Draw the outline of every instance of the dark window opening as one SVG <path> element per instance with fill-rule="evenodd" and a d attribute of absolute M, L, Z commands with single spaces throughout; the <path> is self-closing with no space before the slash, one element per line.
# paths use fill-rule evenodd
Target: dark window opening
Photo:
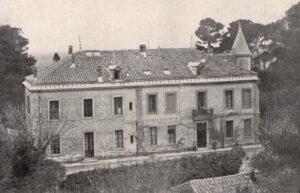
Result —
<path fill-rule="evenodd" d="M 169 141 L 168 139 L 169 143 L 173 144 L 176 143 L 176 126 L 168 126 L 168 135 Z"/>
<path fill-rule="evenodd" d="M 130 137 L 130 143 L 133 144 L 134 142 L 134 136 L 132 134 Z"/>
<path fill-rule="evenodd" d="M 132 110 L 133 109 L 133 105 L 131 101 L 129 104 L 129 109 Z"/>
<path fill-rule="evenodd" d="M 30 95 L 27 95 L 26 101 L 27 107 L 27 113 L 30 114 Z"/>
<path fill-rule="evenodd" d="M 120 70 L 114 70 L 114 79 L 116 80 L 120 79 L 120 73 L 121 75 Z"/>
<path fill-rule="evenodd" d="M 52 154 L 60 154 L 60 139 L 59 135 L 55 135 L 57 136 L 54 136 L 50 144 L 51 155 Z"/>
<path fill-rule="evenodd" d="M 50 117 L 49 115 L 50 120 L 55 120 L 59 119 L 59 101 L 55 100 L 57 101 L 49 101 L 49 111 Z"/>
<path fill-rule="evenodd" d="M 123 98 L 121 97 L 114 97 L 114 114 L 117 115 L 122 115 L 123 113 Z"/>
<path fill-rule="evenodd" d="M 233 121 L 226 121 L 226 138 L 233 138 Z"/>
<path fill-rule="evenodd" d="M 93 99 L 84 99 L 84 117 L 93 117 Z"/>
<path fill-rule="evenodd" d="M 198 110 L 205 109 L 206 107 L 206 92 L 199 92 L 197 93 L 198 103 Z"/>

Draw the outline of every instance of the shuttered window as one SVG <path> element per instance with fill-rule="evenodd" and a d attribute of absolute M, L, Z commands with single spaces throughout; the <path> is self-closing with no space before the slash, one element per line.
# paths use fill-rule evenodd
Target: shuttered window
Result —
<path fill-rule="evenodd" d="M 251 119 L 248 119 L 244 120 L 244 136 L 248 137 L 251 136 L 252 136 L 252 120 Z"/>
<path fill-rule="evenodd" d="M 242 92 L 242 104 L 244 108 L 251 108 L 252 106 L 252 93 L 251 89 L 243 89 Z"/>
<path fill-rule="evenodd" d="M 231 90 L 227 90 L 229 91 L 225 91 L 225 107 L 228 108 L 233 108 L 233 91 Z"/>
<path fill-rule="evenodd" d="M 115 130 L 115 147 L 118 148 L 124 148 L 124 145 L 123 140 L 124 142 L 123 137 L 123 130 Z"/>
<path fill-rule="evenodd" d="M 148 95 L 148 113 L 153 114 L 153 113 L 157 113 L 157 95 Z"/>
<path fill-rule="evenodd" d="M 166 105 L 165 103 L 166 107 L 165 105 L 166 110 L 165 108 L 166 113 L 176 113 L 176 103 L 177 105 L 176 94 L 174 93 L 170 93 L 166 94 L 166 103 L 165 101 Z"/>
<path fill-rule="evenodd" d="M 149 128 L 150 130 L 150 145 L 157 145 L 157 127 L 151 127 Z"/>

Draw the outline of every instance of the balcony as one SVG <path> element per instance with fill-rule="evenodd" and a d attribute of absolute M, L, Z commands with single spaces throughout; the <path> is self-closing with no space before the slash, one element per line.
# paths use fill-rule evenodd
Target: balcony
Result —
<path fill-rule="evenodd" d="M 207 119 L 212 117 L 214 113 L 213 114 L 213 109 L 203 108 L 199 109 L 193 109 L 192 113 L 194 121 L 195 120 L 200 120 Z"/>

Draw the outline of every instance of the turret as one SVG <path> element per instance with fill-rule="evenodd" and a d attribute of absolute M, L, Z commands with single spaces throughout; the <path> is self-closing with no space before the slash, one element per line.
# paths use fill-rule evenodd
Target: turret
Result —
<path fill-rule="evenodd" d="M 243 68 L 250 70 L 251 68 L 251 53 L 248 46 L 243 33 L 241 23 L 239 22 L 238 32 L 233 45 L 232 48 L 231 53 L 235 55 L 237 64 L 238 65 Z"/>

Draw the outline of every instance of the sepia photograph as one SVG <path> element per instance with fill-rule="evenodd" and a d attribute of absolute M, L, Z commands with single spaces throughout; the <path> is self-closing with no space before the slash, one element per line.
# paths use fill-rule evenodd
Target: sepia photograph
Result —
<path fill-rule="evenodd" d="M 0 193 L 300 193 L 300 0 L 295 0 L 0 0 Z"/>

